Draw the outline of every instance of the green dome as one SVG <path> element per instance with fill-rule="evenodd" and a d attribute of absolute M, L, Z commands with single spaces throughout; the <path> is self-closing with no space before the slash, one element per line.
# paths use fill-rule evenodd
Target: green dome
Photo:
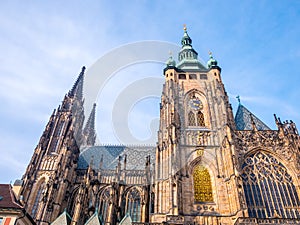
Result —
<path fill-rule="evenodd" d="M 217 64 L 217 60 L 214 59 L 211 53 L 210 54 L 210 58 L 207 63 L 207 67 L 210 69 L 216 66 L 217 66 L 218 62 Z"/>
<path fill-rule="evenodd" d="M 171 55 L 167 61 L 166 60 L 166 65 L 169 66 L 174 66 L 175 67 L 176 66 L 176 62 L 175 61 L 172 57 Z"/>

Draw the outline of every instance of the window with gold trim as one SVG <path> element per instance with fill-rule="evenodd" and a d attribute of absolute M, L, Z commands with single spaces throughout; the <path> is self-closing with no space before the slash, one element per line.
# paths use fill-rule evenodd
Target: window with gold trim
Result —
<path fill-rule="evenodd" d="M 194 113 L 191 111 L 190 111 L 188 115 L 189 126 L 196 126 L 196 122 Z"/>
<path fill-rule="evenodd" d="M 199 111 L 196 113 L 195 113 L 191 111 L 188 114 L 188 125 L 191 126 L 203 126 L 201 127 L 205 126 L 205 122 L 203 113 L 200 111 Z"/>
<path fill-rule="evenodd" d="M 201 165 L 197 165 L 194 169 L 193 173 L 194 189 L 194 201 L 197 202 L 213 202 L 212 187 L 210 175 L 208 171 L 205 167 Z"/>
<path fill-rule="evenodd" d="M 197 116 L 197 125 L 200 126 L 205 126 L 204 116 L 202 112 L 200 111 L 198 111 Z"/>

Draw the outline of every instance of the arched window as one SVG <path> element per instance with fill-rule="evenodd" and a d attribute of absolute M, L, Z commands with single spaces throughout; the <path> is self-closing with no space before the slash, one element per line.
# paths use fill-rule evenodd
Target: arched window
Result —
<path fill-rule="evenodd" d="M 34 218 L 36 217 L 38 209 L 39 203 L 41 200 L 45 191 L 45 187 L 46 187 L 45 181 L 43 181 L 40 185 L 36 194 L 35 198 L 31 212 L 31 216 Z"/>
<path fill-rule="evenodd" d="M 196 126 L 195 116 L 193 112 L 191 110 L 188 114 L 188 122 L 189 126 Z"/>
<path fill-rule="evenodd" d="M 101 195 L 100 198 L 99 211 L 99 215 L 103 222 L 106 222 L 108 218 L 107 218 L 109 211 L 110 192 L 110 190 L 109 189 L 105 189 Z"/>
<path fill-rule="evenodd" d="M 141 218 L 141 199 L 140 194 L 138 190 L 134 188 L 128 194 L 127 210 L 126 210 L 129 215 L 130 215 L 133 222 L 140 222 Z"/>
<path fill-rule="evenodd" d="M 197 116 L 197 125 L 200 126 L 205 126 L 204 116 L 202 112 L 200 111 L 198 111 Z"/>
<path fill-rule="evenodd" d="M 78 193 L 79 188 L 78 190 L 78 188 L 74 190 L 72 194 L 68 203 L 68 209 L 67 211 L 69 212 L 71 216 L 73 216 L 76 204 L 76 200 Z"/>
<path fill-rule="evenodd" d="M 212 188 L 210 175 L 208 171 L 205 167 L 201 165 L 197 165 L 194 169 L 193 173 L 194 191 L 194 201 L 197 202 L 211 202 L 213 201 Z"/>
<path fill-rule="evenodd" d="M 154 213 L 154 206 L 155 196 L 153 192 L 152 192 L 150 196 L 150 213 Z"/>
<path fill-rule="evenodd" d="M 205 122 L 203 113 L 200 111 L 199 111 L 196 113 L 195 113 L 192 111 L 191 110 L 188 114 L 188 125 L 191 126 L 205 126 Z"/>
<path fill-rule="evenodd" d="M 298 195 L 294 184 L 293 183 L 292 178 L 285 167 L 274 157 L 269 154 L 261 152 L 256 152 L 245 159 L 243 166 L 243 170 L 242 177 L 246 200 L 248 207 L 248 212 L 250 217 L 265 218 L 275 217 L 290 218 L 300 218 L 299 211 L 298 211 L 300 204 Z"/>

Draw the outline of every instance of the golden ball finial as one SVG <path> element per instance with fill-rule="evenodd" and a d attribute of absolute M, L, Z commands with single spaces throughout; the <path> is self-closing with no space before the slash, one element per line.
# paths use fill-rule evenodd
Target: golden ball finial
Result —
<path fill-rule="evenodd" d="M 211 57 L 212 53 L 210 50 L 208 53 Z"/>
<path fill-rule="evenodd" d="M 183 30 L 186 31 L 187 29 L 186 24 L 183 25 Z"/>

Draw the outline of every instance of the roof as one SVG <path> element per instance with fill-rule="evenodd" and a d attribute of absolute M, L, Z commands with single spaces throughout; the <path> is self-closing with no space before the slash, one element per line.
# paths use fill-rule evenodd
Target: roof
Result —
<path fill-rule="evenodd" d="M 66 212 L 66 210 L 56 218 L 51 224 L 52 225 L 69 225 L 71 223 L 71 219 L 70 215 Z"/>
<path fill-rule="evenodd" d="M 235 118 L 236 129 L 239 130 L 252 130 L 252 126 L 251 115 L 252 117 L 257 129 L 260 130 L 271 130 L 270 128 L 257 117 L 252 113 L 244 106 L 241 104 L 239 104 L 238 109 L 236 113 Z"/>
<path fill-rule="evenodd" d="M 96 209 L 96 211 L 88 220 L 85 224 L 86 225 L 101 225 L 101 223 L 98 215 L 98 211 Z"/>
<path fill-rule="evenodd" d="M 155 162 L 155 146 L 138 146 L 108 145 L 101 146 L 97 146 L 87 147 L 82 150 L 79 157 L 78 165 L 78 169 L 87 169 L 89 165 L 92 161 L 92 169 L 100 169 L 101 158 L 102 160 L 102 169 L 110 169 L 114 170 L 118 164 L 119 156 L 123 160 L 127 155 L 127 162 L 126 169 L 133 170 L 140 170 L 145 169 L 146 157 L 150 155 L 150 161 Z"/>
<path fill-rule="evenodd" d="M 14 209 L 22 209 L 23 207 L 19 204 L 18 204 L 15 196 L 12 190 L 12 188 L 10 184 L 0 184 L 0 208 L 5 209 L 5 208 Z"/>
<path fill-rule="evenodd" d="M 132 220 L 129 214 L 127 213 L 124 218 L 123 218 L 119 224 L 122 225 L 131 225 L 132 224 Z"/>

